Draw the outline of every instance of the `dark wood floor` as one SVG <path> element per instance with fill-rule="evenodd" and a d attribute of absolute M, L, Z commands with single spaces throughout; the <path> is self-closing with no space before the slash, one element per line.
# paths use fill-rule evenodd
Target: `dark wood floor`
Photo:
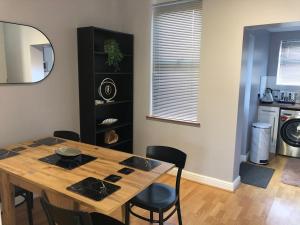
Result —
<path fill-rule="evenodd" d="M 215 188 L 185 180 L 182 183 L 182 196 L 181 194 L 183 221 L 184 225 L 300 225 L 300 188 L 287 185 L 280 182 L 281 174 L 287 159 L 283 157 L 277 157 L 271 161 L 270 166 L 276 169 L 272 179 L 267 189 L 264 189 L 242 184 L 240 188 L 234 193 L 232 193 Z M 44 214 L 38 201 L 35 202 L 34 215 L 35 225 L 47 225 Z M 27 220 L 25 206 L 20 206 L 17 210 L 17 225 L 27 225 Z M 170 184 L 174 184 L 174 177 L 166 175 L 160 181 Z M 132 225 L 148 225 L 149 223 L 133 218 L 132 219 Z M 178 225 L 176 214 L 164 225 Z"/>

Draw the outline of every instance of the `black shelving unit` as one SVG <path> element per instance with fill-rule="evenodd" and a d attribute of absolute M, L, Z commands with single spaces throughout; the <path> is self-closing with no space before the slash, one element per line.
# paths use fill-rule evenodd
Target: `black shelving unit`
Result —
<path fill-rule="evenodd" d="M 94 27 L 83 27 L 77 29 L 78 45 L 79 84 L 80 110 L 80 126 L 82 142 L 127 152 L 132 153 L 133 145 L 133 35 Z M 113 67 L 108 66 L 106 62 L 107 55 L 104 51 L 104 42 L 108 39 L 112 39 L 116 40 L 124 57 L 120 65 L 120 70 L 116 71 Z M 117 93 L 112 102 L 105 102 L 98 93 L 98 87 L 105 78 L 109 78 L 114 81 L 117 88 Z M 115 130 L 119 137 L 118 142 L 111 144 L 106 144 L 104 141 L 105 131 Z M 119 121 L 109 126 L 99 124 L 107 118 L 115 118 Z M 94 100 L 100 100 L 105 103 L 96 105 Z"/>

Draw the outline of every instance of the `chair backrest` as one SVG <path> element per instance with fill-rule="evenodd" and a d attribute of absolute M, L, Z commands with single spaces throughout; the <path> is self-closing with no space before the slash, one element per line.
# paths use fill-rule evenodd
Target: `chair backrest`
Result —
<path fill-rule="evenodd" d="M 147 148 L 146 157 L 151 158 L 175 164 L 175 166 L 179 168 L 178 169 L 176 179 L 176 194 L 179 195 L 180 189 L 180 183 L 182 171 L 185 166 L 187 155 L 183 152 L 180 150 L 171 147 L 163 146 L 148 146 Z"/>
<path fill-rule="evenodd" d="M 62 131 L 54 131 L 54 132 L 53 136 L 56 137 L 63 138 L 69 140 L 76 141 L 80 141 L 80 137 L 79 134 L 73 131 L 66 131 L 60 130 Z"/>
<path fill-rule="evenodd" d="M 42 193 L 41 200 L 41 204 L 44 210 L 48 220 L 49 224 L 50 225 L 93 225 L 92 220 L 90 214 L 85 212 L 75 211 L 64 209 L 57 207 L 49 203 L 49 201 L 45 193 L 43 191 Z"/>
<path fill-rule="evenodd" d="M 176 167 L 183 169 L 185 166 L 187 155 L 183 152 L 182 151 L 171 147 L 163 146 L 148 146 L 147 149 L 146 156 L 149 158 L 151 158 L 159 160 L 166 162 L 172 163 L 176 165 Z"/>

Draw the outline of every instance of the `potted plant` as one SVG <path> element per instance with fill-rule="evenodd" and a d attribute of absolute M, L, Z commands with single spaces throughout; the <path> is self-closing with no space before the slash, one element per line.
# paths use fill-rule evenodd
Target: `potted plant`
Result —
<path fill-rule="evenodd" d="M 117 41 L 113 39 L 109 39 L 104 42 L 104 51 L 107 55 L 107 59 L 106 64 L 108 64 L 108 66 L 113 66 L 116 72 L 120 70 L 120 63 L 123 59 L 124 56 L 123 55 L 119 47 L 119 45 Z"/>

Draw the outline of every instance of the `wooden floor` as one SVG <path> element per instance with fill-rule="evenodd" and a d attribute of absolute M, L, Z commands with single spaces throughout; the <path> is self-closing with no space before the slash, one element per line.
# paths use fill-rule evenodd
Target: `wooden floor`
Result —
<path fill-rule="evenodd" d="M 287 159 L 283 157 L 276 157 L 269 166 L 276 169 L 272 179 L 267 189 L 258 188 L 251 186 L 242 184 L 236 192 L 232 193 L 204 185 L 185 180 L 182 181 L 182 189 L 181 198 L 183 221 L 184 225 L 300 225 L 300 188 L 287 185 L 280 182 L 281 174 Z M 37 200 L 35 203 L 34 215 L 35 225 L 47 225 L 45 217 Z M 17 209 L 17 225 L 27 225 L 25 207 L 22 206 Z M 174 184 L 174 177 L 166 175 L 160 181 L 170 184 Z M 148 225 L 148 223 L 132 217 L 132 225 Z M 178 225 L 176 213 L 165 225 Z"/>

